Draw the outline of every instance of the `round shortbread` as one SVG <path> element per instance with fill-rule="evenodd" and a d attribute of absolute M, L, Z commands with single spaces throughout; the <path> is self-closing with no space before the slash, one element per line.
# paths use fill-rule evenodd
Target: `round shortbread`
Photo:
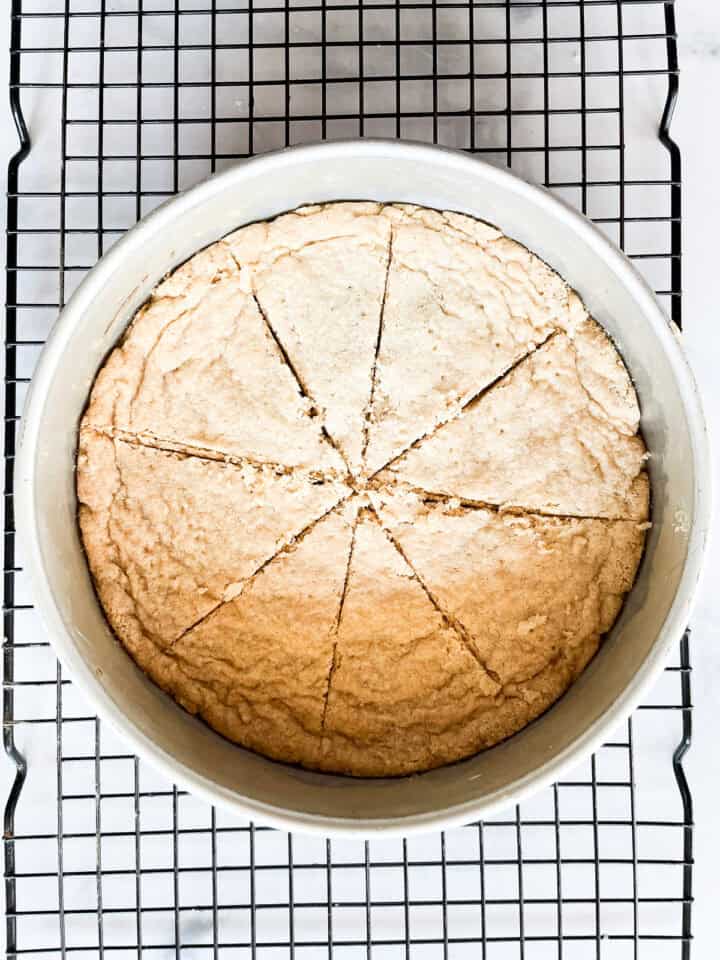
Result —
<path fill-rule="evenodd" d="M 97 375 L 80 428 L 77 479 L 80 530 L 97 593 L 113 632 L 146 674 L 222 735 L 272 758 L 330 772 L 379 777 L 419 772 L 469 756 L 516 733 L 559 698 L 595 654 L 633 584 L 648 527 L 649 489 L 636 393 L 615 347 L 561 278 L 528 250 L 478 219 L 411 206 L 362 202 L 313 206 L 242 228 L 194 256 L 160 283 Z"/>

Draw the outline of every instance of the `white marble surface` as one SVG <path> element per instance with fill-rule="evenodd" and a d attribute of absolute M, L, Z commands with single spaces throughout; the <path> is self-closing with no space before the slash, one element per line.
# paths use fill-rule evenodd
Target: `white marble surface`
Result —
<path fill-rule="evenodd" d="M 684 167 L 684 304 L 685 340 L 704 398 L 712 432 L 720 434 L 720 326 L 717 315 L 717 226 L 720 216 L 720 176 L 717 159 L 720 154 L 720 125 L 717 120 L 720 91 L 720 6 L 713 0 L 687 0 L 677 8 L 682 75 L 680 104 L 672 131 L 683 149 Z M 693 680 L 695 705 L 693 746 L 686 762 L 695 800 L 696 850 L 694 929 L 696 960 L 710 960 L 717 955 L 717 902 L 720 891 L 717 868 L 720 863 L 720 819 L 717 808 L 720 797 L 720 752 L 717 745 L 718 718 L 720 711 L 720 599 L 714 571 L 720 570 L 720 536 L 714 535 L 706 576 L 694 619 Z M 14 138 L 4 107 L 0 114 L 0 169 L 6 169 L 6 154 L 13 148 Z M 0 15 L 0 76 L 7 76 L 7 17 Z M 0 791 L 4 797 L 9 770 L 7 764 L 0 764 Z M 720 435 L 713 448 L 716 477 L 720 475 Z M 32 117 L 36 129 L 41 127 L 41 117 Z"/>
<path fill-rule="evenodd" d="M 687 768 L 693 790 L 696 822 L 695 847 L 696 852 L 694 929 L 697 960 L 708 960 L 718 955 L 718 927 L 717 904 L 720 893 L 720 759 L 717 736 L 720 719 L 720 594 L 717 587 L 720 568 L 720 548 L 718 479 L 720 475 L 720 332 L 718 299 L 712 279 L 717 269 L 716 225 L 720 220 L 720 179 L 717 160 L 720 155 L 720 126 L 717 122 L 717 99 L 720 94 L 720 6 L 713 0 L 689 0 L 677 6 L 681 71 L 681 96 L 673 131 L 683 151 L 684 209 L 684 258 L 683 275 L 685 344 L 703 395 L 711 433 L 715 479 L 715 527 L 711 541 L 704 582 L 694 617 L 693 669 L 694 723 L 693 747 L 687 758 Z"/>

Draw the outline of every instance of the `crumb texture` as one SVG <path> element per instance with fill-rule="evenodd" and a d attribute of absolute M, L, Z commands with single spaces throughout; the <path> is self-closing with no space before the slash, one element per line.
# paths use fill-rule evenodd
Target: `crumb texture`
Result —
<path fill-rule="evenodd" d="M 340 511 L 324 517 L 297 545 L 278 555 L 233 599 L 225 603 L 178 640 L 163 657 L 147 659 L 152 677 L 187 709 L 198 714 L 225 736 L 275 759 L 313 766 L 319 765 L 322 720 L 352 526 Z"/>
<path fill-rule="evenodd" d="M 379 479 L 397 480 L 435 492 L 498 505 L 514 505 L 551 514 L 645 519 L 648 512 L 649 487 L 645 468 L 646 450 L 638 433 L 639 411 L 629 376 L 605 334 L 594 321 L 588 320 L 573 337 L 557 333 L 466 409 L 461 416 L 380 473 Z"/>
<path fill-rule="evenodd" d="M 344 469 L 340 457 L 322 439 L 319 421 L 308 398 L 302 393 L 271 334 L 255 299 L 245 289 L 244 277 L 221 243 L 200 254 L 200 267 L 191 260 L 159 286 L 147 304 L 139 311 L 120 346 L 113 352 L 96 381 L 84 422 L 103 430 L 113 429 L 176 442 L 180 447 L 327 471 Z"/>
<path fill-rule="evenodd" d="M 271 468 L 244 468 L 127 443 L 85 430 L 82 435 L 78 460 L 78 489 L 80 526 L 97 590 L 109 619 L 119 638 L 130 645 L 141 633 L 160 646 L 168 644 L 219 603 L 310 524 L 333 507 L 347 491 L 340 483 L 311 484 L 290 474 L 278 474 Z"/>
<path fill-rule="evenodd" d="M 308 396 L 316 405 L 329 435 L 334 439 L 353 473 L 358 472 L 362 463 L 365 410 L 369 402 L 378 331 L 387 272 L 390 224 L 371 207 L 365 213 L 348 204 L 338 204 L 312 216 L 288 215 L 273 223 L 266 256 L 267 262 L 257 268 L 254 283 L 257 300 L 290 358 Z M 292 228 L 293 245 L 285 251 L 282 244 L 291 242 L 285 233 Z M 236 235 L 234 246 L 241 264 L 240 237 Z"/>
<path fill-rule="evenodd" d="M 329 695 L 321 766 L 345 772 L 375 775 L 411 772 L 443 764 L 462 755 L 462 743 L 472 736 L 469 729 L 491 705 L 497 686 L 468 652 L 458 635 L 433 604 L 412 571 L 372 516 L 359 521 L 347 589 L 337 640 L 336 666 Z"/>
<path fill-rule="evenodd" d="M 644 524 L 626 520 L 570 519 L 525 514 L 515 515 L 484 509 L 418 501 L 412 510 L 405 499 L 397 510 L 390 494 L 379 513 L 442 610 L 465 630 L 479 659 L 502 684 L 524 682 L 570 648 L 587 643 L 596 650 L 601 636 L 613 625 L 625 594 L 631 587 L 644 543 Z"/>
<path fill-rule="evenodd" d="M 475 238 L 443 227 L 437 218 L 421 217 L 417 211 L 392 209 L 393 245 L 384 316 L 384 329 L 379 352 L 367 465 L 372 473 L 406 449 L 413 441 L 455 415 L 458 410 L 558 328 L 567 329 L 572 319 L 570 292 L 560 278 L 524 248 L 492 231 Z"/>
<path fill-rule="evenodd" d="M 580 674 L 616 620 L 640 564 L 649 517 L 649 487 L 636 392 L 615 347 L 563 280 L 530 251 L 473 217 L 401 204 L 346 202 L 311 206 L 236 231 L 194 256 L 160 283 L 99 371 L 80 427 L 77 476 L 80 529 L 93 582 L 111 628 L 139 666 L 180 704 L 229 739 L 277 760 L 329 772 L 376 777 L 416 773 L 467 757 L 512 735 L 548 709 Z"/>

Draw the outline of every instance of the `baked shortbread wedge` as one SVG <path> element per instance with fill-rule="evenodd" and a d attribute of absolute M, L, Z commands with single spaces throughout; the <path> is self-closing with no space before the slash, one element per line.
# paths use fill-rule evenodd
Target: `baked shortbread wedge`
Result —
<path fill-rule="evenodd" d="M 383 308 L 389 253 L 390 222 L 379 215 L 379 204 L 340 204 L 309 208 L 279 218 L 267 226 L 262 245 L 258 250 L 257 225 L 246 229 L 255 237 L 247 239 L 241 230 L 227 241 L 240 266 L 252 272 L 252 284 L 257 301 L 312 402 L 316 405 L 325 428 L 342 453 L 353 474 L 360 474 L 366 437 L 366 416 L 371 394 L 376 348 Z"/>
<path fill-rule="evenodd" d="M 183 265 L 157 288 L 148 302 L 139 311 L 118 347 L 112 352 L 96 380 L 83 423 L 101 430 L 110 430 L 191 451 L 333 473 L 345 473 L 343 461 L 322 436 L 321 423 L 285 361 L 240 271 L 224 243 L 217 243 Z"/>
<path fill-rule="evenodd" d="M 442 616 L 372 514 L 362 516 L 357 526 L 345 600 L 337 638 L 335 665 L 328 700 L 321 766 L 349 773 L 376 776 L 413 772 L 447 763 L 477 749 L 484 716 L 492 709 L 498 687 L 476 660 L 454 628 Z"/>
<path fill-rule="evenodd" d="M 225 736 L 276 759 L 312 766 L 320 764 L 321 732 L 353 525 L 352 517 L 338 510 L 318 522 L 297 544 L 279 554 L 245 585 L 240 594 L 211 613 L 206 619 L 180 638 L 164 656 L 153 662 L 152 677 L 190 711 L 198 714 Z"/>
<path fill-rule="evenodd" d="M 428 225 L 409 212 L 392 208 L 394 221 L 392 247 L 367 456 L 367 471 L 371 474 L 401 454 L 411 444 L 457 414 L 463 406 L 556 331 L 570 329 L 584 316 L 584 310 L 561 279 L 533 254 L 489 227 L 480 232 L 481 240 L 466 238 L 454 228 Z"/>
<path fill-rule="evenodd" d="M 594 652 L 614 622 L 635 575 L 643 549 L 646 524 L 628 520 L 558 518 L 526 513 L 519 515 L 481 508 L 466 508 L 453 501 L 448 503 L 426 502 L 415 496 L 385 492 L 374 497 L 381 517 L 410 564 L 447 617 L 462 631 L 481 663 L 500 684 L 521 683 L 578 647 Z"/>
<path fill-rule="evenodd" d="M 351 492 L 340 482 L 311 483 L 291 473 L 281 473 L 273 468 L 240 467 L 115 440 L 87 428 L 82 432 L 78 463 L 79 523 L 95 586 L 113 630 L 134 655 L 142 656 L 144 642 L 166 646 L 235 591 L 275 554 Z"/>
<path fill-rule="evenodd" d="M 629 375 L 607 337 L 595 321 L 588 320 L 570 337 L 562 333 L 553 336 L 453 420 L 377 475 L 379 481 L 396 479 L 414 487 L 477 502 L 511 506 L 552 514 L 633 519 L 644 519 L 648 512 L 649 484 L 645 469 L 646 449 L 638 433 L 639 411 Z"/>

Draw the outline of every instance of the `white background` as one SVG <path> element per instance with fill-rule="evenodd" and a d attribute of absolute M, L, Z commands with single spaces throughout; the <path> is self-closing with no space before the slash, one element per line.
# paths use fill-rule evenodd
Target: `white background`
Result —
<path fill-rule="evenodd" d="M 677 5 L 681 74 L 681 96 L 672 131 L 683 152 L 684 251 L 683 272 L 685 343 L 703 395 L 712 435 L 720 433 L 720 313 L 718 302 L 720 195 L 720 4 L 715 0 L 685 0 Z M 717 742 L 720 717 L 720 600 L 716 571 L 720 570 L 720 535 L 711 540 L 705 580 L 693 620 L 694 638 L 692 647 L 694 700 L 695 706 L 693 744 L 686 765 L 695 801 L 696 832 L 695 837 L 696 866 L 694 884 L 696 902 L 693 918 L 695 960 L 707 960 L 718 955 L 718 900 L 720 893 L 720 749 Z M 0 169 L 5 170 L 9 154 L 15 149 L 15 137 L 9 116 L 3 107 L 0 111 Z M 0 13 L 0 76 L 8 76 L 9 17 Z M 31 133 L 42 150 L 42 116 L 30 117 Z M 7 763 L 0 762 L 0 794 L 4 803 L 10 771 Z M 714 445 L 715 477 L 720 476 L 720 435 Z M 4 231 L 5 203 L 0 214 Z"/>

